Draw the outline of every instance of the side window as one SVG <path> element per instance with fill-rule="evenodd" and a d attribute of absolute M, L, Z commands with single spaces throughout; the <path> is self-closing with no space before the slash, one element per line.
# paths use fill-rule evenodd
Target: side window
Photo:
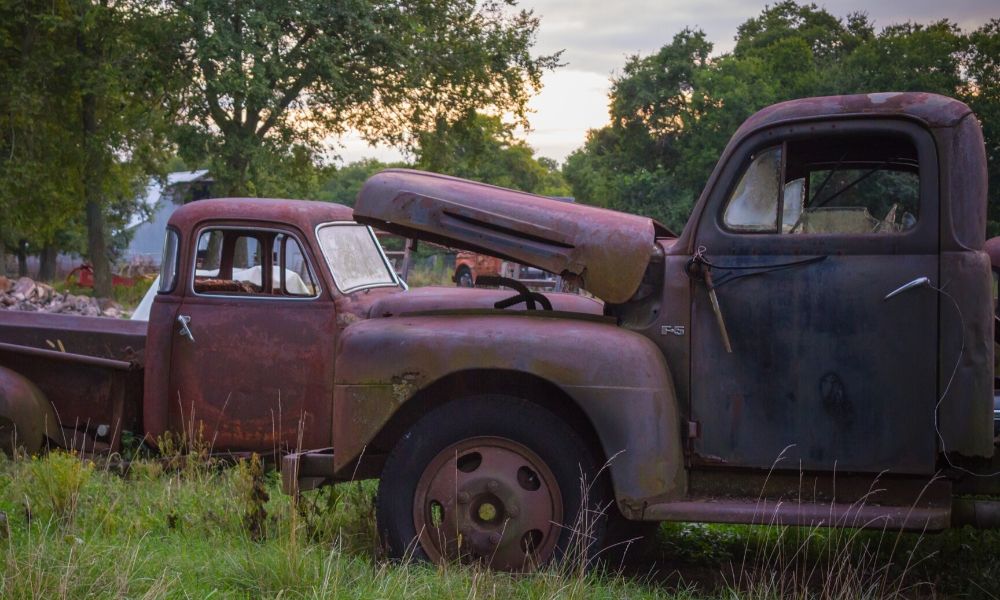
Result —
<path fill-rule="evenodd" d="M 781 146 L 775 146 L 764 150 L 754 155 L 749 166 L 743 174 L 727 205 L 724 218 L 725 225 L 734 231 L 749 232 L 777 232 L 778 187 L 781 175 Z"/>
<path fill-rule="evenodd" d="M 919 214 L 919 164 L 917 150 L 907 138 L 889 135 L 833 136 L 792 141 L 765 149 L 755 154 L 729 199 L 724 212 L 724 226 L 731 231 L 756 233 L 865 235 L 904 233 L 917 225 Z"/>
<path fill-rule="evenodd" d="M 179 236 L 176 230 L 171 229 L 167 229 L 161 258 L 161 266 L 158 291 L 160 293 L 168 293 L 174 290 L 176 282 L 179 263 L 179 255 L 178 251 L 179 243 Z"/>
<path fill-rule="evenodd" d="M 202 295 L 251 296 L 314 297 L 318 294 L 315 281 L 301 248 L 295 238 L 285 233 L 265 230 L 244 230 L 232 228 L 209 228 L 201 231 L 198 240 L 193 286 L 195 292 Z"/>

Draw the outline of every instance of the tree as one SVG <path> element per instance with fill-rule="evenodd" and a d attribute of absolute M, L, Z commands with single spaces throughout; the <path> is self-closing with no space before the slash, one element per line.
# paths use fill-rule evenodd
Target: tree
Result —
<path fill-rule="evenodd" d="M 7 89 L 0 100 L 5 110 L 5 160 L 0 170 L 4 182 L 3 201 L 16 221 L 7 227 L 24 232 L 46 245 L 46 256 L 53 256 L 56 239 L 76 239 L 65 230 L 86 223 L 86 252 L 94 268 L 95 292 L 102 297 L 112 294 L 108 240 L 110 227 L 124 225 L 134 208 L 134 198 L 168 148 L 164 140 L 170 77 L 176 74 L 169 45 L 162 45 L 165 21 L 152 3 L 76 0 L 48 2 L 3 3 L 4 27 L 3 66 Z"/>
<path fill-rule="evenodd" d="M 319 0 L 270 1 L 202 0 L 175 0 L 168 5 L 182 25 L 178 41 L 193 77 L 184 98 L 184 113 L 178 139 L 185 154 L 195 160 L 208 157 L 221 194 L 260 194 L 269 191 L 264 170 L 274 156 L 288 155 L 293 146 L 318 158 L 328 137 L 354 127 L 369 140 L 412 146 L 411 131 L 422 130 L 441 119 L 451 121 L 479 107 L 524 118 L 526 98 L 538 86 L 542 72 L 557 65 L 557 56 L 534 57 L 530 52 L 539 22 L 530 12 L 512 12 L 513 0 L 478 5 L 472 0 L 350 0 L 332 3 Z"/>
<path fill-rule="evenodd" d="M 589 132 L 585 145 L 569 157 L 563 171 L 575 194 L 582 201 L 653 216 L 676 229 L 681 228 L 730 136 L 748 116 L 767 105 L 794 98 L 835 94 L 920 90 L 964 98 L 982 118 L 990 161 L 991 182 L 996 182 L 998 170 L 992 157 L 1000 155 L 1000 131 L 997 124 L 999 67 L 997 19 L 967 36 L 956 25 L 945 20 L 927 25 L 908 23 L 889 26 L 876 33 L 869 19 L 859 12 L 840 20 L 818 6 L 787 1 L 768 7 L 739 27 L 733 52 L 714 57 L 702 32 L 685 29 L 653 56 L 629 58 L 622 76 L 612 81 L 609 126 Z M 1000 182 L 990 186 L 991 219 L 1000 218 Z"/>
<path fill-rule="evenodd" d="M 331 169 L 317 196 L 321 200 L 343 204 L 349 206 L 353 206 L 358 193 L 366 180 L 371 176 L 384 169 L 394 167 L 406 167 L 411 166 L 403 163 L 388 164 L 371 158 L 353 162 L 337 169 Z"/>
<path fill-rule="evenodd" d="M 497 117 L 471 112 L 452 124 L 441 118 L 434 128 L 418 134 L 415 166 L 420 169 L 451 175 L 509 188 L 554 196 L 567 196 L 569 189 L 555 162 L 549 159 L 536 159 L 531 147 L 515 137 L 514 126 Z"/>
<path fill-rule="evenodd" d="M 990 197 L 991 201 L 989 205 L 990 225 L 988 235 L 993 236 L 1000 235 L 1000 17 L 990 21 L 970 35 L 970 44 L 964 62 L 967 69 L 968 83 L 965 88 L 964 99 L 976 113 L 983 128 L 986 145 Z"/>
<path fill-rule="evenodd" d="M 80 164 L 75 133 L 60 124 L 54 116 L 67 116 L 75 108 L 72 97 L 53 92 L 66 86 L 67 74 L 64 66 L 66 42 L 62 35 L 61 19 L 48 17 L 45 7 L 37 3 L 0 2 L 0 81 L 5 82 L 0 88 L 0 234 L 0 256 L 8 249 L 22 254 L 25 244 L 41 247 L 49 246 L 61 229 L 69 227 L 79 208 L 80 192 L 72 165 Z M 0 275 L 5 274 L 6 258 L 0 261 Z M 47 90 L 38 83 L 45 82 Z"/>

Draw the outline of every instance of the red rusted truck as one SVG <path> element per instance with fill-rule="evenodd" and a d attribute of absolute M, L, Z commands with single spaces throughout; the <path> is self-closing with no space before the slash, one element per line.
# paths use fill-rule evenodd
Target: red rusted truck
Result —
<path fill-rule="evenodd" d="M 361 190 L 354 211 L 333 204 L 239 199 L 200 201 L 177 210 L 167 231 L 160 287 L 147 325 L 70 317 L 0 314 L 0 414 L 27 445 L 78 435 L 88 445 L 114 449 L 123 430 L 150 437 L 199 423 L 217 451 L 283 452 L 282 477 L 289 493 L 350 479 L 380 478 L 377 512 L 380 533 L 392 557 L 481 559 L 501 569 L 521 569 L 582 546 L 592 551 L 660 521 L 791 524 L 935 531 L 966 522 L 983 527 L 1000 525 L 1000 505 L 982 497 L 1000 493 L 993 427 L 994 284 L 985 244 L 986 161 L 980 125 L 966 104 L 931 94 L 903 93 L 815 98 L 783 103 L 754 114 L 733 136 L 680 236 L 647 218 L 578 205 L 427 173 L 394 169 L 374 176 Z M 540 268 L 574 281 L 603 302 L 574 295 L 453 288 L 405 289 L 396 278 L 367 226 Z"/>

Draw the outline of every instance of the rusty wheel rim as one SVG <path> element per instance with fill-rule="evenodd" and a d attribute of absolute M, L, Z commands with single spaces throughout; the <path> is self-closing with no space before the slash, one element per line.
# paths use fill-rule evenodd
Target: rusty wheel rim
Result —
<path fill-rule="evenodd" d="M 464 440 L 443 450 L 429 464 L 419 479 L 414 497 L 413 518 L 421 547 L 433 562 L 459 560 L 463 562 L 483 562 L 495 569 L 513 571 L 528 570 L 547 561 L 553 555 L 560 533 L 563 514 L 562 497 L 554 475 L 547 465 L 530 449 L 512 440 L 496 437 L 478 437 Z"/>

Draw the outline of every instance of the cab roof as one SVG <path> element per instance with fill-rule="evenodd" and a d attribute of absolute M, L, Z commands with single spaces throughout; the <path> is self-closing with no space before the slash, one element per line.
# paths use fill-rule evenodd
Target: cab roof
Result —
<path fill-rule="evenodd" d="M 920 121 L 930 128 L 953 127 L 972 112 L 966 104 L 958 100 L 937 94 L 918 92 L 886 92 L 878 93 L 817 97 L 786 101 L 762 109 L 747 119 L 736 132 L 735 138 L 771 125 L 793 121 L 828 119 L 838 117 L 863 116 L 872 117 L 907 117 Z"/>
<path fill-rule="evenodd" d="M 353 213 L 349 207 L 340 204 L 318 201 L 260 198 L 220 198 L 195 201 L 180 207 L 170 217 L 169 224 L 185 232 L 208 220 L 219 221 L 235 220 L 244 221 L 258 221 L 282 223 L 294 226 L 303 231 L 312 231 L 318 224 L 336 221 L 354 221 Z"/>

